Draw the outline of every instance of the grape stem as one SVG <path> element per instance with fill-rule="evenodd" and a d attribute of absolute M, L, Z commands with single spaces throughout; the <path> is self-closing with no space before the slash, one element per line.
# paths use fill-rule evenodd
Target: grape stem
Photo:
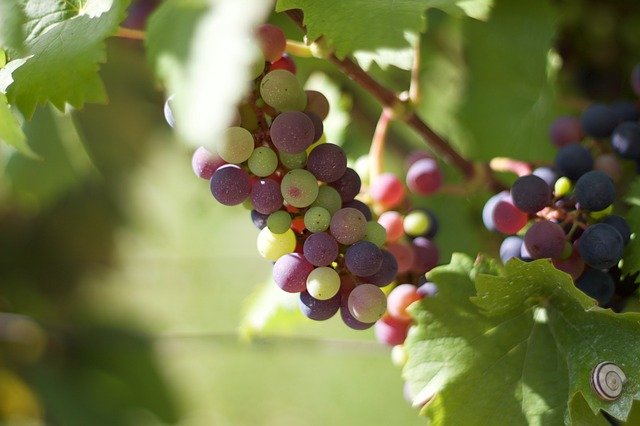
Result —
<path fill-rule="evenodd" d="M 291 40 L 287 40 L 286 45 L 286 52 L 294 56 L 306 58 L 313 57 L 312 51 L 311 51 L 310 47 L 305 44 L 301 42 Z"/>
<path fill-rule="evenodd" d="M 376 126 L 369 152 L 369 164 L 370 168 L 369 175 L 369 181 L 372 182 L 383 172 L 384 168 L 383 158 L 384 156 L 384 147 L 386 142 L 389 126 L 392 119 L 392 112 L 387 108 L 383 108 Z"/>
<path fill-rule="evenodd" d="M 418 34 L 414 48 L 413 64 L 412 64 L 410 85 L 409 90 L 409 99 L 412 105 L 418 105 L 421 99 L 420 73 L 421 61 L 421 39 Z"/>
<path fill-rule="evenodd" d="M 466 159 L 453 148 L 449 142 L 439 135 L 412 110 L 399 117 L 416 132 L 420 135 L 425 142 L 439 154 L 442 158 L 460 171 L 468 181 L 479 180 L 477 175 L 482 168 L 476 167 L 472 161 Z M 345 74 L 367 91 L 382 104 L 383 108 L 388 108 L 394 111 L 401 110 L 406 104 L 392 91 L 382 85 L 374 79 L 359 66 L 349 58 L 340 59 L 332 53 L 327 55 L 327 59 L 335 65 Z M 482 173 L 481 177 L 492 190 L 498 192 L 507 188 L 491 173 Z M 300 27 L 302 31 L 307 32 L 303 23 L 303 12 L 299 9 L 294 9 L 286 12 L 291 19 Z"/>
<path fill-rule="evenodd" d="M 129 28 L 123 27 L 119 27 L 116 33 L 116 37 L 124 38 L 134 40 L 145 40 L 145 32 L 141 30 L 137 30 Z"/>

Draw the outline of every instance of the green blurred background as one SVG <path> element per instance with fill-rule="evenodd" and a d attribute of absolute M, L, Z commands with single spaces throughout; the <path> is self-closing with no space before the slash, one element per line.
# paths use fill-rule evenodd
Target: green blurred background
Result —
<path fill-rule="evenodd" d="M 287 302 L 263 289 L 272 267 L 255 252 L 256 231 L 243 207 L 228 208 L 214 203 L 206 182 L 194 177 L 190 163 L 191 149 L 174 138 L 162 115 L 163 93 L 156 85 L 139 42 L 112 38 L 108 44 L 108 62 L 100 69 L 109 94 L 109 105 L 89 105 L 66 116 L 42 106 L 25 128 L 30 144 L 43 160 L 31 160 L 1 147 L 0 160 L 4 172 L 0 187 L 0 314 L 0 420 L 1 424 L 128 425 L 182 424 L 187 425 L 411 425 L 423 422 L 403 399 L 400 370 L 391 364 L 388 349 L 375 343 L 371 331 L 358 332 L 346 328 L 337 317 L 325 323 L 314 323 L 287 311 Z M 423 37 L 424 99 L 419 111 L 462 151 L 480 160 L 506 154 L 530 160 L 550 161 L 553 152 L 545 137 L 547 126 L 558 111 L 574 111 L 576 97 L 610 100 L 629 95 L 626 73 L 640 59 L 639 8 L 635 1 L 598 2 L 585 0 L 560 2 L 496 2 L 489 23 L 449 17 L 435 10 L 428 13 L 429 31 Z M 333 132 L 353 158 L 366 153 L 380 109 L 371 98 L 324 61 L 300 58 L 297 63 L 301 80 L 318 71 L 338 102 L 332 106 L 342 118 Z M 437 239 L 445 263 L 453 251 L 495 253 L 498 240 L 480 227 L 480 211 L 487 194 L 461 196 L 439 195 L 416 203 L 434 209 L 441 219 L 441 232 Z M 392 125 L 386 167 L 401 173 L 403 155 L 424 145 L 402 125 Z M 383 71 L 374 65 L 371 72 L 398 92 L 407 88 L 409 73 L 393 68 Z M 550 73 L 549 44 L 552 40 L 564 65 Z M 300 39 L 300 33 L 283 17 L 272 17 L 292 38 Z M 444 165 L 449 182 L 456 184 L 460 177 Z M 529 24 L 542 29 L 534 36 L 521 30 Z"/>

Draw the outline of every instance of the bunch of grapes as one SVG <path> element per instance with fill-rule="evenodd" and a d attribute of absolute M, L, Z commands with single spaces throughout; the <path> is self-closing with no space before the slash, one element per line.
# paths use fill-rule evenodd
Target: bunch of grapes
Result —
<path fill-rule="evenodd" d="M 500 255 L 503 263 L 514 257 L 525 260 L 550 258 L 556 268 L 570 274 L 578 288 L 596 300 L 600 306 L 621 308 L 623 299 L 636 291 L 635 276 L 622 278 L 618 265 L 622 258 L 624 248 L 630 241 L 632 231 L 623 216 L 614 214 L 614 204 L 623 176 L 636 173 L 640 165 L 640 112 L 635 102 L 625 101 L 611 104 L 593 103 L 582 114 L 580 118 L 568 116 L 559 117 L 551 125 L 549 134 L 552 143 L 559 149 L 553 166 L 536 168 L 531 174 L 522 174 L 513 184 L 511 190 L 494 195 L 486 203 L 483 212 L 483 220 L 487 229 L 509 235 L 500 246 Z M 640 96 L 640 64 L 632 72 L 632 88 Z"/>
<path fill-rule="evenodd" d="M 353 168 L 348 167 L 346 154 L 341 147 L 326 142 L 323 132 L 323 121 L 329 113 L 329 102 L 319 91 L 304 91 L 295 75 L 295 63 L 285 54 L 286 38 L 277 26 L 264 24 L 255 31 L 263 55 L 256 64 L 252 91 L 239 107 L 231 125 L 212 148 L 198 148 L 192 158 L 193 169 L 199 177 L 209 180 L 212 195 L 221 204 L 232 206 L 241 204 L 251 211 L 251 220 L 260 231 L 257 238 L 257 247 L 261 256 L 273 262 L 273 280 L 283 291 L 299 294 L 299 306 L 304 315 L 313 320 L 327 320 L 339 312 L 346 326 L 359 330 L 367 329 L 383 316 L 387 308 L 386 292 L 382 289 L 399 280 L 410 282 L 413 289 L 438 262 L 438 250 L 432 240 L 437 231 L 437 220 L 431 211 L 410 208 L 403 183 L 394 174 L 386 173 L 374 179 L 369 188 L 369 196 L 362 194 L 362 178 Z M 443 181 L 436 161 L 423 152 L 410 157 L 407 185 L 415 194 L 428 195 L 437 190 Z M 174 124 L 170 97 L 165 106 L 165 116 L 170 125 Z M 369 201 L 379 215 L 376 221 L 371 208 L 357 196 Z"/>

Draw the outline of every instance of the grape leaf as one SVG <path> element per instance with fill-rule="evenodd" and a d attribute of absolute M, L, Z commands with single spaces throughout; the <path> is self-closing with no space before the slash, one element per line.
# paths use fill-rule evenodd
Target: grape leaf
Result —
<path fill-rule="evenodd" d="M 634 274 L 640 271 L 640 179 L 636 179 L 629 191 L 626 200 L 631 206 L 626 215 L 626 219 L 634 236 L 625 249 L 623 258 L 622 271 L 624 275 L 629 275 Z M 640 275 L 637 276 L 636 282 L 640 281 Z"/>
<path fill-rule="evenodd" d="M 22 153 L 29 156 L 36 157 L 37 156 L 26 143 L 26 137 L 17 119 L 10 110 L 6 97 L 3 93 L 0 93 L 0 140 L 12 146 Z"/>
<path fill-rule="evenodd" d="M 549 70 L 553 70 L 550 53 L 556 34 L 556 11 L 549 2 L 533 2 L 525 0 L 500 1 L 493 7 L 489 21 L 464 20 L 462 32 L 466 42 L 464 59 L 468 68 L 466 93 L 460 109 L 460 119 L 468 134 L 467 138 L 468 154 L 474 158 L 486 160 L 507 154 L 511 157 L 535 161 L 552 158 L 553 152 L 552 144 L 548 143 L 547 126 L 557 114 L 553 98 L 553 87 Z"/>
<path fill-rule="evenodd" d="M 175 95 L 175 114 L 178 132 L 188 142 L 195 146 L 211 144 L 230 121 L 234 108 L 246 93 L 250 82 L 249 69 L 256 58 L 257 48 L 251 43 L 253 28 L 267 17 L 270 3 L 258 0 L 214 1 L 194 0 L 169 0 L 161 5 L 149 19 L 146 44 L 149 59 L 156 74 L 166 87 L 167 93 Z"/>
<path fill-rule="evenodd" d="M 27 118 L 31 118 L 37 105 L 49 101 L 60 110 L 65 110 L 66 103 L 79 108 L 86 102 L 100 102 L 106 100 L 106 92 L 98 73 L 98 64 L 106 60 L 104 40 L 115 32 L 119 23 L 123 19 L 128 0 L 94 0 L 54 2 L 43 0 L 29 0 L 25 2 L 26 23 L 23 28 L 26 35 L 23 51 L 16 59 L 22 62 L 19 66 L 7 67 L 0 69 L 0 81 L 7 82 L 11 73 L 12 83 L 0 90 L 6 90 L 9 103 L 16 106 Z"/>
<path fill-rule="evenodd" d="M 22 48 L 24 39 L 24 34 L 22 26 L 26 19 L 24 11 L 21 3 L 14 0 L 0 0 L 0 16 L 2 19 L 2 25 L 0 25 L 0 48 L 11 49 L 15 51 L 19 51 Z"/>
<path fill-rule="evenodd" d="M 596 307 L 593 301 L 574 286 L 569 276 L 557 270 L 546 260 L 527 263 L 517 260 L 510 261 L 501 276 L 478 274 L 478 266 L 472 266 L 469 259 L 463 262 L 454 258 L 455 264 L 434 269 L 428 277 L 438 285 L 439 294 L 412 307 L 417 322 L 406 342 L 409 359 L 404 374 L 411 386 L 416 404 L 432 401 L 425 407 L 425 412 L 435 424 L 477 424 L 478 419 L 487 420 L 498 413 L 503 424 L 557 424 L 576 418 L 593 420 L 579 404 L 569 408 L 569 403 L 582 396 L 592 413 L 603 410 L 622 420 L 626 419 L 634 399 L 640 398 L 639 374 L 640 362 L 636 355 L 640 349 L 640 314 L 617 314 Z M 608 402 L 598 399 L 590 384 L 592 367 L 603 361 L 610 361 L 620 366 L 627 376 L 622 395 L 616 401 Z M 477 296 L 468 298 L 474 294 L 473 277 L 477 273 L 475 284 Z"/>
<path fill-rule="evenodd" d="M 349 1 L 331 0 L 320 2 L 312 0 L 277 0 L 276 11 L 280 12 L 292 9 L 302 9 L 308 38 L 313 41 L 324 35 L 328 47 L 335 49 L 336 56 L 343 58 L 352 53 L 364 68 L 368 68 L 373 60 L 383 68 L 390 64 L 406 69 L 411 68 L 413 52 L 411 46 L 416 34 L 426 30 L 424 15 L 426 8 L 436 7 L 451 13 L 468 15 L 477 18 L 486 18 L 493 0 L 466 0 L 462 1 L 422 0 L 410 0 L 386 2 L 372 2 L 365 0 L 353 0 Z M 371 31 L 374 24 L 376 31 Z"/>

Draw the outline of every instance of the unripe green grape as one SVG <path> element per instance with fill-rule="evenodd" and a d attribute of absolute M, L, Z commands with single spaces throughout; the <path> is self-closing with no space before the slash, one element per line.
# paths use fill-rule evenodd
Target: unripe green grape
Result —
<path fill-rule="evenodd" d="M 255 48 L 255 58 L 251 65 L 250 70 L 250 74 L 249 76 L 251 80 L 254 80 L 260 76 L 263 72 L 265 68 L 265 58 L 261 51 Z"/>
<path fill-rule="evenodd" d="M 421 211 L 417 210 L 411 212 L 404 217 L 403 224 L 404 230 L 407 235 L 414 237 L 419 236 L 424 234 L 428 231 L 431 224 L 429 216 L 425 213 Z"/>
<path fill-rule="evenodd" d="M 247 197 L 242 203 L 243 208 L 250 211 L 251 210 L 253 210 L 253 206 L 252 202 L 251 197 Z"/>
<path fill-rule="evenodd" d="M 295 250 L 296 244 L 296 239 L 295 235 L 291 229 L 281 234 L 276 234 L 270 231 L 269 228 L 265 227 L 259 232 L 257 240 L 257 246 L 259 254 L 264 258 L 268 260 L 275 261 L 282 256 L 286 254 L 291 253 Z"/>
<path fill-rule="evenodd" d="M 217 144 L 217 151 L 220 157 L 228 163 L 235 164 L 240 164 L 247 160 L 252 154 L 254 147 L 254 140 L 252 134 L 247 130 L 241 127 L 229 127 L 224 132 Z"/>
<path fill-rule="evenodd" d="M 253 107 L 249 104 L 243 104 L 239 107 L 239 111 L 241 119 L 241 127 L 242 127 L 250 131 L 254 131 L 258 129 L 259 126 L 257 116 Z"/>
<path fill-rule="evenodd" d="M 286 202 L 295 207 L 300 208 L 306 207 L 310 205 L 316 200 L 319 191 L 317 181 L 314 175 L 303 169 L 296 169 L 288 172 L 284 177 L 281 184 L 281 192 L 283 197 Z"/>
<path fill-rule="evenodd" d="M 288 71 L 279 69 L 267 73 L 263 78 L 260 85 L 260 94 L 263 100 L 269 105 L 279 111 L 302 111 L 306 105 L 306 96 L 297 78 Z"/>
<path fill-rule="evenodd" d="M 267 226 L 270 231 L 275 234 L 282 234 L 289 230 L 291 225 L 291 217 L 289 213 L 283 210 L 279 210 L 269 215 L 267 222 Z"/>
<path fill-rule="evenodd" d="M 336 295 L 340 288 L 340 278 L 337 272 L 333 268 L 327 267 L 318 267 L 310 273 L 307 279 L 307 290 L 310 295 L 316 299 L 321 300 L 327 300 Z"/>
<path fill-rule="evenodd" d="M 318 195 L 315 201 L 310 205 L 313 207 L 323 207 L 332 215 L 342 207 L 342 200 L 340 195 L 336 189 L 330 186 L 324 185 L 319 188 Z"/>
<path fill-rule="evenodd" d="M 554 183 L 554 195 L 558 197 L 564 196 L 571 192 L 572 188 L 572 184 L 570 179 L 566 177 L 561 177 Z"/>
<path fill-rule="evenodd" d="M 307 155 L 316 147 L 327 142 L 325 134 L 323 133 L 318 140 L 309 146 L 306 150 Z"/>
<path fill-rule="evenodd" d="M 392 347 L 391 354 L 391 359 L 393 364 L 398 367 L 403 367 L 408 360 L 408 355 L 404 347 L 401 343 L 400 345 L 396 345 Z"/>
<path fill-rule="evenodd" d="M 265 177 L 271 175 L 276 170 L 278 163 L 278 159 L 276 153 L 271 148 L 265 147 L 257 147 L 252 153 L 248 160 L 248 166 L 250 171 L 255 175 L 261 177 Z"/>
<path fill-rule="evenodd" d="M 377 247 L 382 247 L 386 240 L 386 229 L 380 224 L 376 221 L 367 221 L 367 228 L 364 240 L 374 243 Z"/>
<path fill-rule="evenodd" d="M 303 168 L 306 164 L 307 158 L 307 153 L 304 151 L 297 153 L 287 153 L 280 151 L 279 155 L 281 163 L 289 170 L 299 169 Z"/>
<path fill-rule="evenodd" d="M 589 216 L 593 219 L 598 220 L 610 215 L 613 213 L 613 205 L 607 206 L 604 210 L 598 211 L 589 212 Z"/>
<path fill-rule="evenodd" d="M 313 233 L 322 232 L 328 229 L 330 223 L 331 217 L 329 211 L 322 207 L 312 207 L 304 214 L 304 222 L 305 226 L 309 231 Z"/>

